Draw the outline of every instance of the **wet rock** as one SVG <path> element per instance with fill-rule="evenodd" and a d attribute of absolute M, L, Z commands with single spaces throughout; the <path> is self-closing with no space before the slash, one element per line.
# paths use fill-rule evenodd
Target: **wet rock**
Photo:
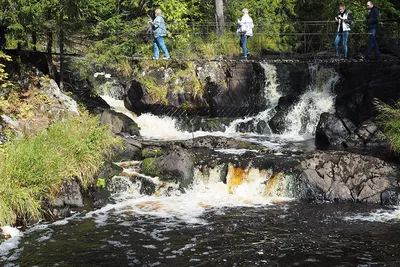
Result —
<path fill-rule="evenodd" d="M 118 147 L 114 147 L 114 153 L 113 160 L 116 161 L 121 161 L 140 160 L 141 156 L 142 144 L 137 140 L 133 137 L 129 136 L 125 136 L 123 139 L 122 147 L 116 146 Z"/>
<path fill-rule="evenodd" d="M 400 66 L 398 63 L 378 62 L 367 62 L 363 64 L 358 64 L 344 63 L 340 65 L 340 70 L 341 78 L 340 83 L 336 85 L 335 90 L 337 96 L 335 100 L 335 106 L 339 116 L 349 118 L 356 126 L 364 121 L 377 116 L 378 112 L 374 104 L 377 99 L 383 102 L 391 105 L 400 99 L 400 75 L 397 74 L 400 72 Z"/>
<path fill-rule="evenodd" d="M 250 120 L 250 121 L 238 123 L 236 126 L 236 130 L 237 132 L 248 133 L 255 133 L 268 135 L 272 134 L 272 133 L 271 129 L 266 121 L 262 120 L 259 121 L 255 120 Z"/>
<path fill-rule="evenodd" d="M 220 136 L 205 136 L 201 137 L 197 137 L 192 139 L 182 141 L 185 148 L 210 148 L 208 149 L 217 148 L 248 148 L 257 147 L 257 146 L 249 142 L 241 141 L 231 138 Z"/>
<path fill-rule="evenodd" d="M 236 131 L 243 133 L 252 133 L 256 132 L 256 126 L 254 124 L 254 120 L 250 120 L 252 121 L 242 122 L 238 123 L 236 126 Z"/>
<path fill-rule="evenodd" d="M 132 111 L 140 115 L 141 113 L 146 111 L 146 106 L 151 103 L 150 98 L 147 93 L 145 88 L 140 82 L 136 80 L 132 80 L 131 84 L 124 99 L 124 104 L 127 109 Z"/>
<path fill-rule="evenodd" d="M 334 114 L 325 113 L 321 114 L 319 122 L 317 126 L 315 135 L 316 143 L 319 147 L 332 146 L 346 146 L 345 141 L 349 139 L 351 134 L 356 128 L 352 122 L 346 118 L 342 119 Z"/>
<path fill-rule="evenodd" d="M 299 100 L 298 96 L 294 95 L 286 95 L 288 96 L 281 97 L 279 100 L 278 105 L 276 108 L 276 113 L 274 116 L 268 123 L 273 133 L 282 134 L 285 130 L 287 126 L 286 118 L 291 108 Z"/>
<path fill-rule="evenodd" d="M 168 153 L 167 151 L 162 149 L 161 147 L 157 146 L 148 146 L 143 149 L 141 154 L 142 158 L 151 158 L 160 157 L 158 156 L 164 155 Z"/>
<path fill-rule="evenodd" d="M 182 190 L 188 186 L 193 182 L 193 178 L 194 166 L 192 156 L 187 150 L 183 149 L 179 149 L 175 151 L 171 151 L 167 154 L 156 158 L 147 158 L 142 161 L 141 168 L 142 173 L 152 176 L 157 176 L 163 181 L 173 181 L 177 182 Z"/>
<path fill-rule="evenodd" d="M 360 125 L 350 136 L 346 141 L 346 145 L 349 147 L 360 148 L 366 150 L 371 150 L 380 151 L 387 154 L 390 150 L 390 144 L 388 139 L 373 121 L 367 120 Z"/>
<path fill-rule="evenodd" d="M 82 207 L 83 205 L 83 199 L 81 191 L 81 188 L 78 182 L 73 180 L 65 180 L 61 187 L 60 192 L 57 198 L 54 200 L 53 205 L 55 207 Z"/>
<path fill-rule="evenodd" d="M 119 175 L 123 170 L 123 168 L 119 166 L 114 163 L 110 162 L 104 164 L 99 173 L 97 176 L 97 179 L 101 178 L 107 180 L 113 177 L 114 176 Z"/>
<path fill-rule="evenodd" d="M 100 121 L 104 124 L 107 124 L 111 126 L 111 129 L 113 133 L 117 134 L 126 133 L 132 136 L 140 136 L 139 128 L 137 124 L 130 118 L 124 114 L 111 110 L 104 110 L 99 116 Z"/>
<path fill-rule="evenodd" d="M 205 85 L 208 103 L 210 108 L 211 115 L 217 117 L 238 117 L 257 113 L 265 108 L 266 101 L 262 94 L 264 94 L 265 76 L 263 68 L 258 64 L 251 64 L 240 63 L 230 65 L 226 71 L 226 84 L 219 84 L 210 80 Z"/>
<path fill-rule="evenodd" d="M 307 89 L 310 77 L 309 72 L 309 65 L 302 63 L 297 64 L 276 64 L 276 68 L 278 87 L 278 91 L 283 95 L 294 95 L 298 96 L 305 92 Z"/>
<path fill-rule="evenodd" d="M 399 166 L 387 163 L 377 158 L 339 151 L 331 151 L 327 152 L 317 151 L 308 156 L 300 163 L 303 170 L 299 178 L 299 197 L 307 199 L 313 199 L 335 201 L 352 201 L 384 204 L 394 199 L 389 194 L 384 192 L 395 190 L 397 185 L 396 178 L 400 173 Z"/>
<path fill-rule="evenodd" d="M 219 131 L 224 132 L 227 128 L 232 120 L 231 118 L 211 118 L 196 116 L 192 116 L 194 117 L 186 117 L 178 118 L 177 121 L 177 125 L 180 130 L 185 131 L 193 132 L 198 131 L 205 131 L 212 132 Z"/>

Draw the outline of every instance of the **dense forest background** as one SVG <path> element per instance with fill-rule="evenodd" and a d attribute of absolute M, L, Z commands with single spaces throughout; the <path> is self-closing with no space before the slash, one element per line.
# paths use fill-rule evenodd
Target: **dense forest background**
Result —
<path fill-rule="evenodd" d="M 154 17 L 154 9 L 162 8 L 169 33 L 166 42 L 174 57 L 199 58 L 213 58 L 217 56 L 230 56 L 239 52 L 235 34 L 237 19 L 241 17 L 241 10 L 247 6 L 256 25 L 254 30 L 255 35 L 249 42 L 250 49 L 255 55 L 272 51 L 289 52 L 316 52 L 333 49 L 333 41 L 336 30 L 336 23 L 334 19 L 341 1 L 313 0 L 269 0 L 265 1 L 249 0 L 157 0 L 0 0 L 1 7 L 0 16 L 0 24 L 8 26 L 6 47 L 62 53 L 74 53 L 94 58 L 99 62 L 108 62 L 134 56 L 152 56 L 152 36 L 148 21 Z M 400 0 L 380 0 L 375 3 L 381 10 L 381 25 L 378 38 L 388 38 L 399 37 Z M 344 3 L 351 10 L 356 21 L 349 40 L 351 52 L 361 51 L 367 40 L 367 34 L 365 21 L 367 12 L 365 0 L 351 0 Z"/>

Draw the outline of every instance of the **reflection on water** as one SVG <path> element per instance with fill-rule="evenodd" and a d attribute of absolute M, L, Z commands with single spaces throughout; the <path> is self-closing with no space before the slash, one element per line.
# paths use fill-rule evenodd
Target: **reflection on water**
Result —
<path fill-rule="evenodd" d="M 107 223 L 103 225 L 96 224 L 93 218 L 75 218 L 65 225 L 51 225 L 26 235 L 20 243 L 18 255 L 3 262 L 13 263 L 22 266 L 206 266 L 400 266 L 400 225 L 399 221 L 384 222 L 350 221 L 343 218 L 357 214 L 367 213 L 376 208 L 367 205 L 347 204 L 320 204 L 291 202 L 283 204 L 254 207 L 229 207 L 209 210 L 201 216 L 202 223 L 190 223 L 170 217 L 160 218 L 148 214 L 142 215 L 126 209 L 123 213 L 109 213 Z"/>

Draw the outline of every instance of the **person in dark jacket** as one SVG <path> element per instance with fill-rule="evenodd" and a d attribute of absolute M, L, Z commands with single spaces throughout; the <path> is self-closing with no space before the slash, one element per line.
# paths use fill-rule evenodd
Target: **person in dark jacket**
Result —
<path fill-rule="evenodd" d="M 368 43 L 367 48 L 365 52 L 365 56 L 368 57 L 371 51 L 372 47 L 373 45 L 375 49 L 375 57 L 379 57 L 380 54 L 376 38 L 376 33 L 378 25 L 379 15 L 379 9 L 375 6 L 374 5 L 372 1 L 368 1 L 367 4 L 368 11 L 367 20 L 367 24 L 369 32 Z"/>
<path fill-rule="evenodd" d="M 154 44 L 153 42 L 154 51 L 154 55 L 153 59 L 159 59 L 159 53 L 160 55 L 159 49 L 163 50 L 164 56 L 163 60 L 164 59 L 169 59 L 169 54 L 166 46 L 164 42 L 164 37 L 168 36 L 167 35 L 166 27 L 162 12 L 160 9 L 156 9 L 155 12 L 155 17 L 154 21 L 149 22 L 152 26 L 154 38 Z"/>
<path fill-rule="evenodd" d="M 350 10 L 346 9 L 344 4 L 340 4 L 339 7 L 339 12 L 335 18 L 335 19 L 338 23 L 338 28 L 336 38 L 334 42 L 335 52 L 335 54 L 336 58 L 339 54 L 338 48 L 340 40 L 342 39 L 343 46 L 344 52 L 344 57 L 347 58 L 348 54 L 348 50 L 347 43 L 349 35 L 349 31 L 350 31 L 353 20 Z"/>

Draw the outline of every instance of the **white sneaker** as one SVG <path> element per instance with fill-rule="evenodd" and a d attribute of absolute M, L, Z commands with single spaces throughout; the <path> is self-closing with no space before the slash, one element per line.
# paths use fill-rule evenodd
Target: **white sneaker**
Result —
<path fill-rule="evenodd" d="M 170 57 L 163 57 L 164 60 L 170 59 Z"/>

